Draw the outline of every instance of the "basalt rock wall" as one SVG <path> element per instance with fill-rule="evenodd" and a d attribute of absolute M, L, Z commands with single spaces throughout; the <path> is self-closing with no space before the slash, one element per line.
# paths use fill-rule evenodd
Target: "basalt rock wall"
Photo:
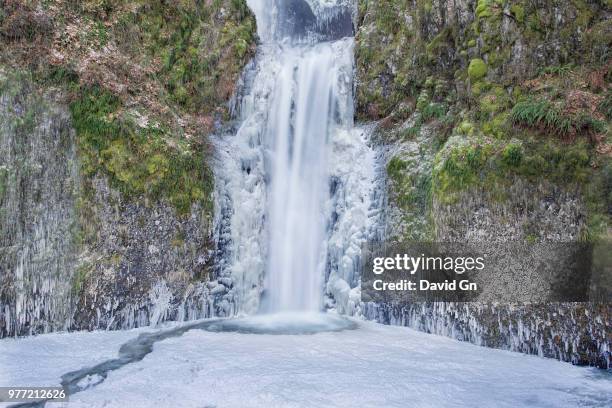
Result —
<path fill-rule="evenodd" d="M 609 49 L 612 36 L 609 1 L 519 1 L 497 0 L 419 1 L 360 1 L 356 51 L 358 119 L 377 122 L 376 140 L 386 152 L 388 206 L 386 210 L 387 239 L 395 242 L 426 241 L 474 243 L 482 247 L 488 242 L 593 242 L 609 249 L 612 179 L 610 132 L 611 72 Z M 610 304 L 498 304 L 478 303 L 415 303 L 406 305 L 368 304 L 364 309 L 367 317 L 386 323 L 405 325 L 482 345 L 607 367 L 610 361 L 611 335 Z"/>

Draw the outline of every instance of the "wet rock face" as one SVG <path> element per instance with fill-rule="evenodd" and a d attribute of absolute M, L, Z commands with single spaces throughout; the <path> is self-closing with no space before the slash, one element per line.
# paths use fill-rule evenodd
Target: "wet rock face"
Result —
<path fill-rule="evenodd" d="M 282 31 L 285 35 L 295 37 L 303 37 L 315 27 L 317 23 L 315 15 L 307 2 L 303 0 L 289 0 L 287 1 L 281 1 L 279 5 L 279 16 L 278 20 L 282 26 Z"/>
<path fill-rule="evenodd" d="M 381 323 L 407 326 L 430 333 L 451 337 L 461 341 L 466 341 L 482 346 L 503 349 L 557 359 L 579 365 L 590 365 L 605 369 L 609 368 L 612 360 L 609 344 L 610 315 L 612 308 L 609 304 L 560 304 L 556 303 L 523 305 L 519 304 L 501 305 L 470 303 L 429 303 L 402 305 L 386 305 L 366 304 L 363 311 L 366 316 Z"/>
<path fill-rule="evenodd" d="M 283 37 L 290 37 L 296 39 L 312 36 L 318 37 L 323 41 L 330 41 L 353 35 L 354 31 L 353 24 L 353 16 L 351 8 L 345 5 L 321 6 L 316 10 L 313 10 L 311 4 L 318 4 L 301 0 L 285 0 L 278 2 L 278 21 L 281 26 L 280 35 Z"/>
<path fill-rule="evenodd" d="M 477 189 L 462 192 L 459 199 L 451 204 L 436 197 L 432 201 L 432 209 L 436 222 L 436 240 L 443 242 L 505 242 L 538 240 L 538 242 L 573 242 L 579 240 L 581 232 L 585 227 L 587 210 L 585 201 L 578 186 L 563 186 L 544 179 L 534 183 L 518 177 L 513 179 L 506 198 L 497 202 L 490 191 Z"/>
<path fill-rule="evenodd" d="M 575 63 L 603 62 L 606 58 L 605 48 L 609 42 L 610 8 L 598 1 L 561 1 L 557 2 L 516 0 L 510 1 L 484 1 L 472 0 L 448 1 L 376 1 L 360 0 L 356 50 L 358 82 L 357 92 L 358 114 L 364 118 L 377 119 L 389 115 L 406 96 L 418 98 L 418 92 L 428 76 L 435 75 L 451 81 L 458 94 L 465 96 L 469 89 L 466 85 L 467 69 L 472 59 L 480 58 L 488 65 L 487 80 L 511 86 L 534 75 L 543 67 Z"/>
<path fill-rule="evenodd" d="M 209 291 L 210 221 L 206 212 L 196 204 L 186 218 L 177 216 L 175 208 L 162 202 L 148 205 L 129 200 L 109 187 L 104 177 L 86 181 L 79 173 L 77 145 L 69 111 L 58 95 L 41 93 L 28 79 L 2 73 L 0 86 L 0 337 L 73 329 L 110 329 L 129 328 L 158 323 L 165 320 L 181 320 L 207 317 L 216 312 Z M 84 182 L 89 186 L 86 193 L 83 187 Z"/>
<path fill-rule="evenodd" d="M 574 242 L 609 235 L 610 215 L 606 186 L 596 180 L 607 180 L 610 164 L 609 151 L 609 143 L 597 144 L 588 130 L 574 132 L 568 143 L 556 129 L 547 131 L 516 122 L 512 115 L 524 100 L 551 100 L 571 122 L 572 95 L 587 95 L 584 99 L 603 100 L 610 92 L 609 68 L 602 67 L 610 33 L 609 7 L 601 2 L 548 2 L 463 0 L 450 2 L 435 1 L 359 1 L 359 24 L 356 35 L 357 115 L 364 120 L 379 120 L 378 139 L 386 149 L 388 207 L 386 213 L 388 240 L 397 241 L 471 242 L 481 247 L 489 243 Z M 524 306 L 479 304 L 467 305 L 458 304 L 436 305 L 415 303 L 411 305 L 376 305 L 377 311 L 368 316 L 386 323 L 401 324 L 479 344 L 601 366 L 609 361 L 610 337 L 609 305 L 561 304 Z M 609 124 L 609 116 L 592 105 L 588 115 Z M 600 130 L 599 137 L 605 138 L 606 130 Z"/>
<path fill-rule="evenodd" d="M 30 83 L 0 71 L 0 337 L 16 334 L 43 332 L 68 328 L 70 320 L 71 275 L 76 263 L 76 249 L 73 234 L 76 222 L 75 202 L 79 186 L 74 132 L 71 127 L 70 115 L 66 108 L 53 103 L 52 96 L 40 96 Z"/>
<path fill-rule="evenodd" d="M 352 10 L 348 7 L 338 6 L 327 11 L 322 20 L 318 24 L 315 31 L 327 41 L 335 40 L 354 35 L 353 14 Z"/>
<path fill-rule="evenodd" d="M 210 257 L 209 227 L 205 212 L 195 204 L 189 216 L 179 218 L 172 207 L 163 203 L 151 206 L 125 202 L 119 194 L 111 189 L 105 179 L 99 177 L 93 181 L 94 196 L 92 201 L 96 204 L 81 221 L 90 232 L 89 242 L 81 254 L 77 275 L 73 281 L 78 291 L 73 328 L 93 330 L 97 328 L 122 329 L 159 323 L 164 320 L 179 320 L 210 317 L 213 305 L 206 286 Z"/>
<path fill-rule="evenodd" d="M 422 127 L 414 138 L 402 141 L 396 140 L 388 145 L 388 205 L 386 209 L 387 237 L 390 241 L 433 240 L 439 242 L 456 242 L 471 243 L 485 252 L 486 247 L 497 248 L 502 243 L 533 242 L 573 242 L 579 240 L 589 215 L 582 186 L 557 184 L 545 179 L 535 182 L 508 175 L 511 182 L 504 199 L 491 195 L 491 188 L 470 188 L 459 192 L 453 200 L 447 201 L 447 197 L 434 194 L 428 198 L 434 165 L 433 144 L 438 127 L 433 123 Z M 381 323 L 404 325 L 428 332 L 447 336 L 484 346 L 504 349 L 554 358 L 573 363 L 607 368 L 612 360 L 610 332 L 610 304 L 558 303 L 522 305 L 504 303 L 500 295 L 494 304 L 482 299 L 475 303 L 457 303 L 367 304 L 363 307 L 364 315 Z M 551 290 L 550 282 L 537 286 L 537 279 L 525 279 L 519 267 L 517 271 L 495 271 L 506 278 L 516 278 L 504 283 L 496 274 L 482 283 L 501 292 L 522 290 L 521 279 L 526 286 Z M 568 253 L 559 247 L 558 259 L 567 259 Z M 395 171 L 394 165 L 398 160 L 402 163 L 400 171 Z M 546 299 L 547 292 L 536 295 L 538 299 Z"/>
<path fill-rule="evenodd" d="M 85 2 L 77 6 L 71 1 L 58 1 L 50 8 L 39 2 L 8 2 L 0 13 L 0 337 L 33 334 L 62 329 L 129 328 L 174 319 L 195 319 L 218 313 L 214 299 L 231 286 L 209 282 L 213 178 L 208 172 L 207 137 L 214 127 L 229 116 L 228 103 L 242 69 L 255 52 L 255 20 L 244 1 L 172 2 L 158 0 L 140 3 L 120 2 Z"/>

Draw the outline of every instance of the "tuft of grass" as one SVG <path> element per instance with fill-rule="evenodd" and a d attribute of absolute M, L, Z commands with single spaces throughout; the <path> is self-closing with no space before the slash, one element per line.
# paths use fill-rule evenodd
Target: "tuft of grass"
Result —
<path fill-rule="evenodd" d="M 405 141 L 407 139 L 411 139 L 418 135 L 421 129 L 421 125 L 420 123 L 416 123 L 415 125 L 410 127 L 406 129 L 402 132 L 402 137 Z"/>
<path fill-rule="evenodd" d="M 393 180 L 399 180 L 402 178 L 403 172 L 407 167 L 407 163 L 399 158 L 394 156 L 389 162 L 387 166 L 387 173 L 389 177 Z"/>
<path fill-rule="evenodd" d="M 521 146 L 517 144 L 512 143 L 507 145 L 504 149 L 502 153 L 502 162 L 510 167 L 518 167 L 521 163 L 523 156 L 523 152 Z"/>
<path fill-rule="evenodd" d="M 581 134 L 591 135 L 605 130 L 605 123 L 602 122 L 584 112 L 573 114 L 568 114 L 564 112 L 552 103 L 543 99 L 541 100 L 530 99 L 517 103 L 513 108 L 511 114 L 512 121 L 517 124 L 538 129 L 545 132 L 555 134 L 563 138 L 572 137 Z"/>
<path fill-rule="evenodd" d="M 607 94 L 600 104 L 599 103 L 598 110 L 602 113 L 603 113 L 608 120 L 612 120 L 612 92 L 608 92 Z"/>
<path fill-rule="evenodd" d="M 426 122 L 435 118 L 437 119 L 442 117 L 447 113 L 447 108 L 444 104 L 438 103 L 429 103 L 422 109 L 421 114 L 421 121 Z"/>
<path fill-rule="evenodd" d="M 575 67 L 573 64 L 567 64 L 565 65 L 549 66 L 541 68 L 538 72 L 538 76 L 549 75 L 554 75 L 563 77 L 569 75 Z"/>

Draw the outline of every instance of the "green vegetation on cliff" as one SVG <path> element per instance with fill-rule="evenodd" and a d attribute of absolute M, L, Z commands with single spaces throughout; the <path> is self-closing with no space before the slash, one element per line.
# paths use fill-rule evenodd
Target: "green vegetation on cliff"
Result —
<path fill-rule="evenodd" d="M 543 5 L 524 0 L 472 0 L 451 4 L 439 0 L 399 1 L 360 0 L 356 53 L 358 78 L 357 97 L 358 117 L 363 120 L 382 120 L 381 131 L 390 143 L 423 142 L 436 150 L 428 172 L 401 153 L 389 161 L 390 195 L 396 206 L 412 216 L 416 179 L 429 173 L 431 200 L 419 200 L 427 205 L 426 215 L 433 210 L 434 204 L 454 206 L 470 191 L 481 191 L 484 205 L 503 206 L 511 202 L 508 188 L 519 180 L 535 189 L 542 184 L 558 186 L 558 190 L 577 191 L 588 209 L 582 238 L 594 239 L 610 225 L 609 169 L 612 150 L 610 140 L 610 80 L 609 49 L 612 44 L 612 23 L 605 16 L 611 11 L 609 2 L 562 1 Z M 422 123 L 436 122 L 434 132 L 423 133 Z"/>
<path fill-rule="evenodd" d="M 140 60 L 147 59 L 156 63 L 155 74 L 160 84 L 164 86 L 171 100 L 187 111 L 202 114 L 209 114 L 219 109 L 223 110 L 225 103 L 231 95 L 236 80 L 248 58 L 252 55 L 255 36 L 255 19 L 243 1 L 226 1 L 217 0 L 204 4 L 188 1 L 182 1 L 169 3 L 161 1 L 147 2 L 130 2 L 131 10 L 127 12 L 118 11 L 113 17 L 116 21 L 110 30 L 118 45 L 128 54 Z"/>
<path fill-rule="evenodd" d="M 544 179 L 562 185 L 588 183 L 590 174 L 590 146 L 582 141 L 571 146 L 561 146 L 553 141 L 543 142 L 533 139 L 522 141 L 515 140 L 508 142 L 496 141 L 484 138 L 480 139 L 472 139 L 467 143 L 456 136 L 457 142 L 451 140 L 437 156 L 433 173 L 435 193 L 442 202 L 451 203 L 457 198 L 454 194 L 471 187 L 497 192 L 503 196 L 516 176 L 534 182 Z"/>
<path fill-rule="evenodd" d="M 512 109 L 511 116 L 514 123 L 533 128 L 541 129 L 542 131 L 554 133 L 561 137 L 569 135 L 587 135 L 600 133 L 606 130 L 606 123 L 597 119 L 585 112 L 570 112 L 566 113 L 546 100 L 541 100 L 527 99 L 516 104 Z"/>
<path fill-rule="evenodd" d="M 163 200 L 172 204 L 180 215 L 188 215 L 193 203 L 201 203 L 210 217 L 213 180 L 207 161 L 207 136 L 216 121 L 229 118 L 227 104 L 243 67 L 253 54 L 255 45 L 255 19 L 243 0 L 215 0 L 207 2 L 184 0 L 174 2 L 111 0 L 6 2 L 0 0 L 0 41 L 4 44 L 0 54 L 0 65 L 29 72 L 42 92 L 56 88 L 61 89 L 72 114 L 77 136 L 79 157 L 85 188 L 95 176 L 103 176 L 130 201 L 145 204 Z"/>
<path fill-rule="evenodd" d="M 0 0 L 0 117 L 0 138 L 7 139 L 0 160 L 0 255 L 8 269 L 0 278 L 0 303 L 8 304 L 8 327 L 0 322 L 0 335 L 18 335 L 60 329 L 120 328 L 145 318 L 156 286 L 170 291 L 174 299 L 203 304 L 199 297 L 209 294 L 204 284 L 209 278 L 210 231 L 213 214 L 210 133 L 229 118 L 229 101 L 244 66 L 255 53 L 256 23 L 244 0 L 27 0 Z M 15 309 L 16 287 L 26 306 Z M 23 269 L 22 277 L 12 273 Z"/>
<path fill-rule="evenodd" d="M 191 203 L 206 201 L 206 208 L 209 213 L 212 209 L 210 195 L 205 193 L 212 191 L 212 177 L 204 160 L 204 152 L 197 144 L 193 146 L 184 140 L 177 140 L 172 147 L 167 143 L 168 133 L 161 125 L 140 127 L 128 118 L 114 116 L 120 107 L 120 100 L 108 91 L 95 87 L 83 90 L 79 98 L 70 104 L 74 126 L 77 132 L 79 155 L 83 174 L 88 177 L 96 176 L 100 171 L 110 179 L 111 185 L 132 198 L 144 196 L 154 200 L 165 198 L 183 215 L 191 211 Z"/>

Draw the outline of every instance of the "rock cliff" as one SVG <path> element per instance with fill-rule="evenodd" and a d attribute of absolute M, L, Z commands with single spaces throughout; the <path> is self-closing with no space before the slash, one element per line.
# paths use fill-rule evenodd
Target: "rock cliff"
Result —
<path fill-rule="evenodd" d="M 0 2 L 0 243 L 0 337 L 33 334 L 61 329 L 125 328 L 156 323 L 164 320 L 203 317 L 214 313 L 214 304 L 209 294 L 213 181 L 207 135 L 229 117 L 229 101 L 243 67 L 255 52 L 255 19 L 243 1 L 138 1 L 106 0 L 29 2 L 6 0 Z"/>
<path fill-rule="evenodd" d="M 387 150 L 388 197 L 387 226 L 390 241 L 477 242 L 610 242 L 612 174 L 610 134 L 611 72 L 609 49 L 612 36 L 609 1 L 509 1 L 505 0 L 409 1 L 359 1 L 356 54 L 358 118 L 378 122 L 377 139 Z M 367 315 L 387 323 L 398 323 L 484 345 L 543 355 L 580 363 L 607 366 L 610 360 L 611 334 L 610 304 L 513 305 L 416 303 L 408 305 L 369 305 Z"/>

